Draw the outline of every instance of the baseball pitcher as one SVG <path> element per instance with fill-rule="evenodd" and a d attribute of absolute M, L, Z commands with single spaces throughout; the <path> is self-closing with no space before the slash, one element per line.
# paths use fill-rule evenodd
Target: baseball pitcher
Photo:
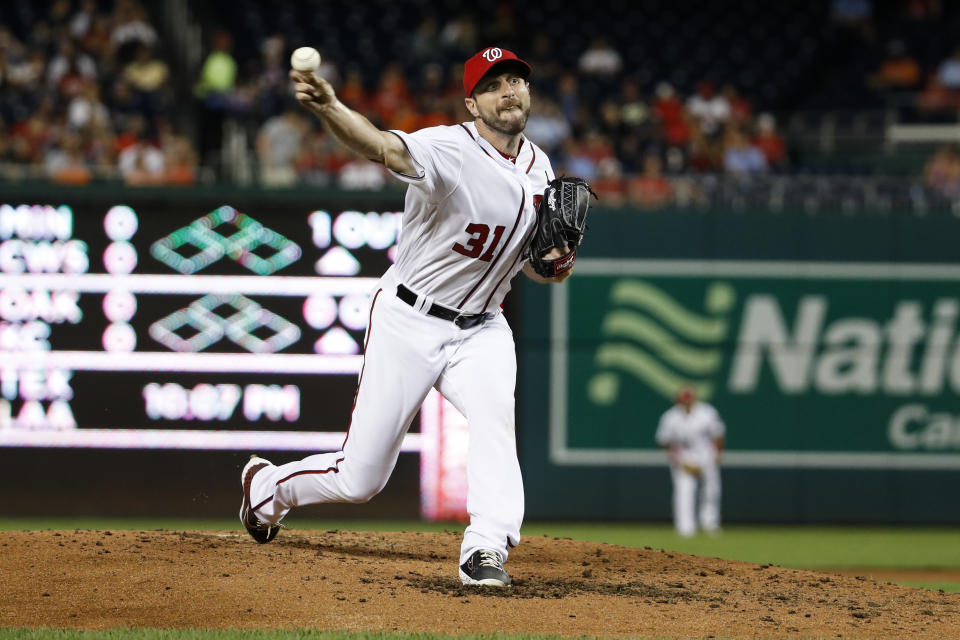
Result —
<path fill-rule="evenodd" d="M 501 312 L 501 303 L 519 271 L 539 282 L 560 282 L 571 276 L 591 194 L 586 182 L 555 178 L 548 155 L 522 135 L 532 106 L 528 82 L 531 66 L 506 49 L 487 47 L 466 61 L 463 82 L 465 104 L 474 120 L 457 125 L 432 127 L 413 132 L 378 130 L 368 119 L 339 101 L 330 84 L 310 73 L 291 71 L 297 98 L 347 148 L 385 166 L 393 176 L 407 184 L 402 229 L 395 264 L 386 271 L 372 295 L 363 362 L 349 428 L 341 451 L 321 454 L 278 466 L 254 455 L 241 474 L 244 495 L 239 518 L 253 538 L 262 544 L 275 538 L 281 519 L 295 506 L 315 503 L 368 501 L 384 487 L 396 463 L 403 437 L 431 387 L 436 388 L 466 417 L 469 424 L 467 507 L 470 519 L 461 544 L 459 574 L 462 583 L 502 587 L 512 584 L 503 564 L 519 539 L 525 499 L 515 443 L 514 399 L 516 359 L 512 332 Z"/>

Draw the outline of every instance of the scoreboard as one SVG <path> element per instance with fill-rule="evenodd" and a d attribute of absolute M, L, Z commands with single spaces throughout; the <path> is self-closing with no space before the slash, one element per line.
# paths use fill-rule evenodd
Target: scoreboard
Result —
<path fill-rule="evenodd" d="M 145 201 L 137 204 L 0 204 L 0 447 L 84 447 L 121 449 L 338 450 L 344 439 L 359 374 L 370 300 L 380 275 L 393 263 L 402 217 L 399 211 L 323 210 L 284 205 L 244 210 L 225 204 L 213 208 Z M 420 421 L 405 438 L 403 451 L 419 453 L 436 468 L 421 471 L 422 484 L 437 489 L 441 465 L 451 479 L 451 460 L 440 451 L 442 442 L 459 442 L 465 432 L 461 417 L 436 394 L 430 395 Z"/>

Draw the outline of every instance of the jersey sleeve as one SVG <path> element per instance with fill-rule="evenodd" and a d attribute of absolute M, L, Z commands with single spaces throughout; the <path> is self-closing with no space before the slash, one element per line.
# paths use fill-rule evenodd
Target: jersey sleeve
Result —
<path fill-rule="evenodd" d="M 672 439 L 669 416 L 669 411 L 661 416 L 655 436 L 655 440 L 658 445 L 662 447 L 670 446 Z"/>
<path fill-rule="evenodd" d="M 710 409 L 710 419 L 708 429 L 708 435 L 713 439 L 721 438 L 725 436 L 725 425 L 717 410 L 711 406 Z"/>
<path fill-rule="evenodd" d="M 453 192 L 459 181 L 462 168 L 462 151 L 453 137 L 447 132 L 448 127 L 431 127 L 411 133 L 390 129 L 391 134 L 397 135 L 406 147 L 415 165 L 416 175 L 408 175 L 387 169 L 392 175 L 411 186 L 423 190 L 432 202 L 439 202 Z"/>

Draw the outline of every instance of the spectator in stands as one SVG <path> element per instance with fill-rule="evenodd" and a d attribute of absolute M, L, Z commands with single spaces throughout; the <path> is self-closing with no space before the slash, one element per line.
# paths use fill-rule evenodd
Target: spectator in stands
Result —
<path fill-rule="evenodd" d="M 95 172 L 107 177 L 115 177 L 114 173 L 117 166 L 118 154 L 115 135 L 111 123 L 105 126 L 93 126 L 88 131 L 88 142 L 86 150 L 86 156 L 89 164 Z"/>
<path fill-rule="evenodd" d="M 616 153 L 610 136 L 598 129 L 591 129 L 583 136 L 584 144 L 584 150 L 595 166 L 606 161 L 616 161 Z"/>
<path fill-rule="evenodd" d="M 83 86 L 79 95 L 72 99 L 67 108 L 67 123 L 69 128 L 73 130 L 83 130 L 105 128 L 111 127 L 111 119 L 109 111 L 105 104 L 101 101 L 99 84 L 95 81 L 89 79 Z"/>
<path fill-rule="evenodd" d="M 314 186 L 327 186 L 331 180 L 330 174 L 326 169 L 324 163 L 328 150 L 323 127 L 311 128 L 304 139 L 300 152 L 294 162 L 294 166 L 296 170 L 298 183 Z"/>
<path fill-rule="evenodd" d="M 163 152 L 151 142 L 145 139 L 140 139 L 124 148 L 118 158 L 118 168 L 126 184 L 133 186 L 142 186 L 162 184 L 165 176 L 165 158 Z"/>
<path fill-rule="evenodd" d="M 945 144 L 940 147 L 932 158 L 927 163 L 924 170 L 924 181 L 927 187 L 940 196 L 954 200 L 960 200 L 960 155 L 953 144 Z"/>
<path fill-rule="evenodd" d="M 212 49 L 204 61 L 199 78 L 194 88 L 194 93 L 199 101 L 200 156 L 202 161 L 213 163 L 212 155 L 221 147 L 223 121 L 229 107 L 230 95 L 236 88 L 237 64 L 231 53 L 232 45 L 232 38 L 229 32 L 221 30 L 213 34 L 211 42 Z"/>
<path fill-rule="evenodd" d="M 373 106 L 382 123 L 388 128 L 400 128 L 396 125 L 409 126 L 408 114 L 403 112 L 397 114 L 401 106 L 406 106 L 408 113 L 412 111 L 411 97 L 402 66 L 397 62 L 393 62 L 386 65 L 380 77 L 377 91 L 373 99 Z M 408 131 L 412 129 L 402 129 Z"/>
<path fill-rule="evenodd" d="M 934 121 L 955 122 L 960 111 L 960 90 L 950 89 L 944 86 L 937 75 L 933 75 L 927 85 L 916 98 L 916 105 L 919 115 L 926 121 Z"/>
<path fill-rule="evenodd" d="M 952 55 L 941 62 L 937 69 L 936 78 L 943 87 L 951 91 L 960 91 L 960 46 L 954 50 Z"/>
<path fill-rule="evenodd" d="M 260 166 L 260 183 L 268 187 L 287 187 L 296 183 L 297 175 L 295 163 L 300 153 L 302 142 L 307 133 L 309 125 L 298 110 L 288 103 L 282 114 L 269 119 L 261 128 L 257 136 L 257 149 Z"/>
<path fill-rule="evenodd" d="M 142 114 L 137 113 L 133 113 L 118 119 L 118 134 L 115 139 L 116 150 L 118 154 L 125 150 L 128 147 L 137 143 L 143 139 L 146 134 L 147 125 L 146 120 Z"/>
<path fill-rule="evenodd" d="M 670 203 L 673 197 L 672 187 L 662 174 L 662 163 L 660 157 L 655 153 L 650 153 L 644 156 L 642 173 L 628 180 L 627 185 L 627 201 L 630 205 L 646 209 L 663 207 Z"/>
<path fill-rule="evenodd" d="M 0 24 L 0 82 L 4 81 L 9 68 L 13 66 L 24 59 L 26 52 L 26 47 L 17 38 L 7 25 Z"/>
<path fill-rule="evenodd" d="M 577 67 L 580 73 L 589 76 L 597 76 L 609 78 L 620 73 L 623 67 L 623 60 L 619 52 L 610 45 L 604 37 L 598 36 L 591 41 L 589 47 L 579 56 Z"/>
<path fill-rule="evenodd" d="M 90 31 L 93 27 L 96 16 L 98 12 L 97 0 L 80 0 L 79 6 L 70 18 L 69 25 L 69 31 L 72 38 L 78 41 L 82 40 Z"/>
<path fill-rule="evenodd" d="M 641 172 L 643 168 L 643 159 L 650 147 L 650 136 L 645 136 L 637 133 L 631 130 L 627 130 L 624 134 L 617 137 L 614 141 L 618 159 L 625 174 L 637 174 Z"/>
<path fill-rule="evenodd" d="M 716 93 L 714 85 L 711 81 L 705 80 L 699 83 L 696 93 L 687 100 L 686 107 L 694 122 L 709 139 L 717 138 L 722 135 L 724 128 L 731 116 L 731 106 L 724 95 Z"/>
<path fill-rule="evenodd" d="M 449 102 L 444 84 L 445 73 L 443 67 L 439 64 L 432 63 L 424 66 L 420 87 L 415 91 L 416 108 L 412 110 L 417 114 L 413 129 L 456 124 L 448 108 Z"/>
<path fill-rule="evenodd" d="M 881 91 L 889 91 L 912 90 L 918 88 L 921 80 L 921 69 L 915 58 L 909 53 L 906 45 L 902 40 L 894 39 L 887 43 L 886 56 L 875 73 L 871 74 L 867 80 L 868 86 Z"/>
<path fill-rule="evenodd" d="M 97 67 L 92 58 L 86 54 L 77 50 L 76 46 L 72 40 L 68 39 L 61 42 L 56 56 L 49 63 L 47 67 L 47 84 L 58 91 L 63 96 L 71 98 L 78 94 L 81 86 L 85 79 L 97 79 Z"/>
<path fill-rule="evenodd" d="M 113 28 L 111 36 L 111 41 L 117 57 L 121 64 L 128 62 L 141 44 L 152 48 L 158 43 L 158 36 L 156 30 L 150 23 L 146 10 L 137 0 L 116 0 L 112 18 Z"/>
<path fill-rule="evenodd" d="M 261 60 L 262 66 L 256 81 L 256 92 L 259 102 L 259 112 L 262 119 L 267 120 L 281 113 L 289 96 L 289 62 L 287 58 L 287 51 L 286 40 L 282 34 L 276 33 L 265 38 L 260 45 Z"/>
<path fill-rule="evenodd" d="M 749 99 L 742 95 L 733 84 L 727 83 L 722 90 L 722 95 L 729 106 L 729 122 L 736 126 L 745 127 L 749 125 L 753 117 L 753 107 Z"/>
<path fill-rule="evenodd" d="M 211 95 L 224 94 L 233 91 L 236 85 L 237 65 L 231 53 L 232 45 L 232 38 L 229 32 L 221 30 L 214 33 L 211 42 L 212 49 L 203 63 L 199 79 L 195 87 L 195 94 L 202 99 Z"/>
<path fill-rule="evenodd" d="M 561 165 L 562 169 L 556 172 L 557 175 L 572 175 L 588 180 L 593 180 L 596 176 L 596 166 L 594 161 L 583 143 L 575 137 L 571 137 L 565 142 L 561 159 Z"/>
<path fill-rule="evenodd" d="M 21 121 L 29 117 L 31 110 L 35 108 L 38 89 L 43 86 L 47 60 L 46 55 L 40 47 L 33 47 L 26 51 L 25 55 L 20 56 L 15 53 L 3 56 L 7 65 L 0 89 L 0 113 L 11 122 Z"/>
<path fill-rule="evenodd" d="M 756 133 L 753 140 L 753 145 L 760 149 L 764 156 L 768 167 L 774 169 L 783 168 L 787 161 L 787 151 L 785 142 L 776 129 L 776 122 L 774 116 L 769 113 L 761 113 L 757 119 Z"/>
<path fill-rule="evenodd" d="M 110 91 L 108 103 L 115 120 L 124 118 L 124 117 L 140 113 L 139 107 L 133 89 L 127 81 L 123 77 L 118 77 L 113 84 Z"/>
<path fill-rule="evenodd" d="M 26 165 L 39 165 L 43 163 L 45 149 L 53 145 L 53 142 L 59 139 L 59 130 L 55 121 L 55 104 L 52 96 L 45 96 L 39 103 L 34 111 L 25 119 L 14 123 L 10 130 L 14 156 L 17 162 Z"/>
<path fill-rule="evenodd" d="M 654 133 L 650 128 L 652 121 L 651 111 L 641 94 L 638 82 L 632 79 L 626 79 L 622 84 L 619 98 L 620 110 L 620 120 L 626 129 L 638 134 L 645 133 L 649 138 Z"/>
<path fill-rule="evenodd" d="M 166 93 L 169 77 L 169 69 L 166 63 L 156 57 L 149 46 L 140 44 L 137 48 L 132 61 L 123 68 L 123 78 L 133 91 L 133 99 L 138 111 L 142 112 L 152 123 L 152 119 L 165 111 Z"/>
<path fill-rule="evenodd" d="M 739 128 L 730 125 L 727 130 L 725 137 L 725 146 L 723 154 L 723 168 L 726 173 L 741 176 L 747 176 L 753 174 L 766 172 L 768 168 L 766 159 L 762 151 L 750 142 Z"/>
<path fill-rule="evenodd" d="M 620 73 L 623 68 L 623 59 L 617 50 L 610 45 L 604 37 L 600 36 L 594 38 L 589 46 L 579 57 L 577 67 L 581 77 L 582 89 L 587 100 L 592 102 L 608 94 L 614 90 Z"/>
<path fill-rule="evenodd" d="M 578 109 L 580 102 L 579 87 L 579 83 L 577 75 L 571 72 L 565 72 L 560 77 L 558 82 L 557 101 L 560 109 L 567 121 L 572 125 L 576 122 Z"/>
<path fill-rule="evenodd" d="M 82 36 L 77 38 L 82 49 L 97 59 L 112 63 L 115 57 L 115 52 L 111 38 L 111 26 L 109 16 L 99 13 L 93 15 L 92 23 Z"/>
<path fill-rule="evenodd" d="M 594 113 L 595 126 L 606 136 L 612 139 L 620 138 L 625 131 L 625 127 L 621 119 L 621 112 L 620 105 L 613 100 L 603 100 L 595 110 Z"/>
<path fill-rule="evenodd" d="M 196 153 L 191 142 L 185 135 L 170 135 L 164 147 L 164 169 L 163 184 L 173 186 L 188 186 L 196 183 L 197 161 Z"/>
<path fill-rule="evenodd" d="M 78 133 L 68 132 L 63 135 L 59 145 L 48 149 L 44 162 L 46 174 L 55 182 L 63 184 L 80 185 L 88 184 L 92 178 L 92 172 L 84 157 L 82 146 L 82 139 Z"/>
<path fill-rule="evenodd" d="M 698 172 L 710 173 L 722 169 L 723 163 L 724 144 L 722 139 L 708 137 L 700 127 L 692 127 L 690 137 L 685 156 L 686 166 L 682 168 Z M 668 158 L 672 149 L 668 149 Z M 672 165 L 670 170 L 676 170 Z"/>
<path fill-rule="evenodd" d="M 531 87 L 532 100 L 537 106 L 536 110 L 531 111 L 525 131 L 525 136 L 542 148 L 553 160 L 553 155 L 562 147 L 564 143 L 571 135 L 571 128 L 556 102 L 537 93 Z"/>
<path fill-rule="evenodd" d="M 370 103 L 372 99 L 365 86 L 363 73 L 359 67 L 355 66 L 351 66 L 346 69 L 344 82 L 337 90 L 337 94 L 340 100 L 349 107 L 362 113 L 371 111 Z"/>
<path fill-rule="evenodd" d="M 623 205 L 626 199 L 626 186 L 622 169 L 619 161 L 615 158 L 606 158 L 597 164 L 596 176 L 590 184 L 605 207 L 619 207 Z"/>
<path fill-rule="evenodd" d="M 689 143 L 691 135 L 687 112 L 672 86 L 666 82 L 662 82 L 657 85 L 655 97 L 652 107 L 654 113 L 660 124 L 662 139 L 666 146 L 684 150 Z"/>

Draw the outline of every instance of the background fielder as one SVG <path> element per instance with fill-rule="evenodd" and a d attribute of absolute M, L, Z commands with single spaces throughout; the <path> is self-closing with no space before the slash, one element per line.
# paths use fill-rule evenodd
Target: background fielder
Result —
<path fill-rule="evenodd" d="M 720 524 L 721 483 L 719 469 L 719 459 L 724 446 L 725 426 L 716 409 L 706 402 L 698 401 L 692 388 L 684 388 L 678 391 L 675 404 L 662 415 L 655 435 L 657 443 L 668 451 L 673 487 L 673 512 L 676 531 L 683 536 L 692 536 L 697 530 L 699 514 L 699 527 L 708 532 L 718 532 Z M 696 502 L 698 484 L 699 488 L 699 513 Z"/>
<path fill-rule="evenodd" d="M 365 117 L 339 103 L 329 83 L 308 73 L 292 72 L 298 101 L 318 116 L 344 146 L 385 166 L 408 186 L 396 262 L 382 277 L 372 299 L 362 367 L 349 429 L 342 451 L 316 455 L 278 467 L 254 456 L 241 474 L 245 494 L 240 517 L 253 538 L 266 543 L 276 535 L 278 522 L 295 506 L 336 501 L 364 502 L 381 491 L 394 468 L 404 435 L 431 387 L 437 388 L 469 421 L 467 508 L 470 518 L 460 550 L 460 576 L 463 583 L 505 586 L 511 581 L 502 564 L 519 541 L 524 505 L 522 480 L 515 447 L 514 398 L 516 359 L 512 333 L 499 308 L 514 276 L 522 269 L 531 278 L 543 282 L 564 280 L 571 270 L 549 279 L 536 275 L 523 257 L 537 218 L 535 202 L 554 175 L 547 154 L 522 136 L 530 108 L 529 65 L 507 49 L 487 48 L 466 61 L 464 76 L 465 104 L 476 120 L 458 125 L 427 128 L 414 133 L 378 131 Z"/>

